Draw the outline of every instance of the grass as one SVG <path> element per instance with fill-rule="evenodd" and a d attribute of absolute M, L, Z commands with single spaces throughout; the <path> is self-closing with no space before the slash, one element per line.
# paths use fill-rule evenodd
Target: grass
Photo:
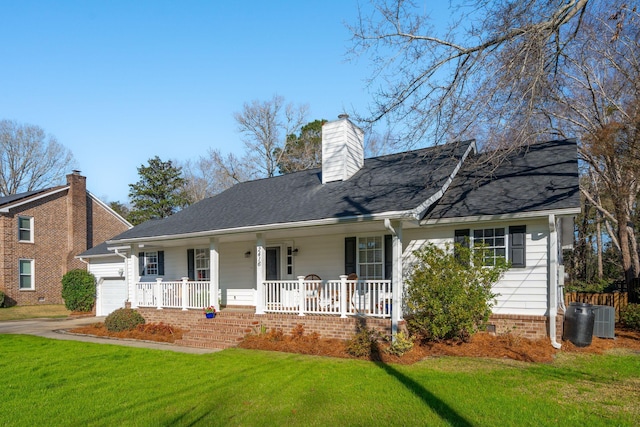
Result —
<path fill-rule="evenodd" d="M 36 305 L 34 306 L 17 306 L 6 308 L 0 308 L 0 321 L 13 320 L 18 320 L 32 318 L 57 318 L 70 316 L 71 312 L 66 309 L 64 305 Z"/>
<path fill-rule="evenodd" d="M 212 354 L 196 355 L 14 335 L 0 335 L 0 370 L 2 374 L 0 425 L 236 425 L 240 426 L 303 425 L 338 425 L 359 426 L 382 425 L 476 426 L 513 425 L 635 425 L 640 414 L 640 355 L 628 352 L 603 355 L 564 354 L 552 364 L 537 364 L 489 359 L 437 358 L 406 366 L 241 349 L 231 349 Z"/>

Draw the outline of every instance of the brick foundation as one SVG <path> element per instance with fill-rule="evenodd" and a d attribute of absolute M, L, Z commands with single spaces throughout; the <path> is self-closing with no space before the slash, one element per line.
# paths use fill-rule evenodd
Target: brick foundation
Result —
<path fill-rule="evenodd" d="M 384 319 L 357 317 L 342 318 L 335 316 L 301 316 L 286 314 L 266 314 L 258 315 L 254 313 L 241 311 L 235 312 L 231 309 L 221 311 L 226 321 L 228 313 L 233 313 L 233 316 L 244 321 L 251 320 L 258 332 L 261 325 L 268 329 L 281 329 L 285 334 L 289 334 L 298 325 L 302 325 L 306 333 L 317 333 L 324 338 L 347 339 L 351 338 L 359 326 L 375 329 L 385 336 L 391 336 L 391 319 Z M 164 309 L 160 310 L 153 308 L 139 308 L 137 309 L 148 323 L 157 323 L 161 322 L 185 329 L 191 329 L 199 325 L 203 315 L 201 310 Z M 404 321 L 398 327 L 404 327 Z"/>
<path fill-rule="evenodd" d="M 545 316 L 519 315 L 496 314 L 492 314 L 489 319 L 489 325 L 495 326 L 495 333 L 500 334 L 511 333 L 531 339 L 543 339 L 549 337 L 549 318 Z M 556 320 L 556 334 L 558 341 L 561 339 L 562 333 L 563 317 L 562 313 L 558 313 Z"/>

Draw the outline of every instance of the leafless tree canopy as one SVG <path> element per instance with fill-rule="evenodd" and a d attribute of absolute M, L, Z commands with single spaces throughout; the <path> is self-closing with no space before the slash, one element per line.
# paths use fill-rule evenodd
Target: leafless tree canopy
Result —
<path fill-rule="evenodd" d="M 0 195 L 4 196 L 48 187 L 62 183 L 66 174 L 70 172 L 74 161 L 71 152 L 56 141 L 55 137 L 45 134 L 44 130 L 37 126 L 26 124 L 22 124 L 8 120 L 0 120 Z"/>
<path fill-rule="evenodd" d="M 454 1 L 450 5 L 451 19 L 445 31 L 437 30 L 424 4 L 401 0 L 389 1 L 373 1 L 373 12 L 369 13 L 362 9 L 358 21 L 350 27 L 353 35 L 352 55 L 368 56 L 375 68 L 369 83 L 375 93 L 375 102 L 369 115 L 358 118 L 370 122 L 385 120 L 404 145 L 438 143 L 450 138 L 477 137 L 480 131 L 491 136 L 506 135 L 514 142 L 527 142 L 537 138 L 540 118 L 535 112 L 553 82 L 562 53 L 575 37 L 590 0 L 508 0 L 500 1 L 478 0 L 470 2 Z"/>
<path fill-rule="evenodd" d="M 241 134 L 246 148 L 246 155 L 243 161 L 254 165 L 258 171 L 260 177 L 271 177 L 276 174 L 279 160 L 278 155 L 285 153 L 284 146 L 288 135 L 296 133 L 305 122 L 308 109 L 307 105 L 297 106 L 286 104 L 283 97 L 275 95 L 271 100 L 262 102 L 255 100 L 249 104 L 245 103 L 241 112 L 235 113 L 234 117 L 238 125 L 238 130 Z"/>

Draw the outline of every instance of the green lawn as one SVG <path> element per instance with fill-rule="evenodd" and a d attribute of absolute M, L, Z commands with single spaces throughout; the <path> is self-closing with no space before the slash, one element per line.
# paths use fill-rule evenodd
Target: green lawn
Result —
<path fill-rule="evenodd" d="M 368 362 L 236 349 L 203 355 L 197 355 L 13 335 L 0 335 L 0 370 L 2 377 L 0 391 L 0 425 L 213 425 L 264 426 L 285 425 L 412 426 L 421 425 L 500 426 L 523 425 L 635 425 L 640 417 L 640 354 L 622 353 L 599 355 L 564 354 L 552 364 L 529 364 L 501 360 L 446 358 L 429 359 L 411 366 L 387 365 Z"/>
<path fill-rule="evenodd" d="M 17 306 L 6 308 L 0 308 L 0 321 L 11 320 L 17 320 L 33 318 L 56 318 L 69 316 L 72 313 L 66 309 L 64 305 L 46 305 L 25 306 Z"/>

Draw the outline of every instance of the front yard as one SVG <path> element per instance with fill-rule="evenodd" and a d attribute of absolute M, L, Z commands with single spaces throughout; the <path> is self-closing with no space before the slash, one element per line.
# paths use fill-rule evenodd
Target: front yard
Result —
<path fill-rule="evenodd" d="M 640 357 L 637 352 L 618 350 L 603 355 L 563 353 L 551 364 L 535 364 L 496 359 L 446 357 L 430 358 L 409 366 L 261 351 L 233 349 L 206 355 L 195 355 L 11 335 L 0 335 L 0 370 L 2 374 L 0 425 L 363 425 L 537 425 L 635 425 L 640 415 Z"/>

